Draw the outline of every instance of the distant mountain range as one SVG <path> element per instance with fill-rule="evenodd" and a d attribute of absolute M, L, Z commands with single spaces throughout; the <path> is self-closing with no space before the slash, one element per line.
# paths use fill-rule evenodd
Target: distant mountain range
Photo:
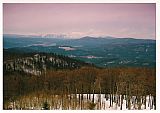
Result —
<path fill-rule="evenodd" d="M 9 38 L 60 38 L 62 39 L 65 38 L 63 39 L 68 38 L 70 37 L 64 34 L 48 34 L 34 35 L 25 35 L 11 34 L 5 34 L 2 36 Z"/>
<path fill-rule="evenodd" d="M 88 63 L 93 63 L 98 66 L 102 67 L 129 66 L 151 67 L 155 67 L 156 61 L 156 40 L 146 39 L 122 38 L 108 37 L 92 37 L 88 36 L 77 39 L 70 39 L 62 37 L 57 37 L 53 38 L 49 37 L 36 36 L 28 35 L 30 36 L 18 35 L 4 35 L 3 42 L 3 48 L 9 50 L 7 51 L 23 52 L 25 53 L 38 52 L 55 53 L 68 56 L 71 57 L 82 60 Z"/>

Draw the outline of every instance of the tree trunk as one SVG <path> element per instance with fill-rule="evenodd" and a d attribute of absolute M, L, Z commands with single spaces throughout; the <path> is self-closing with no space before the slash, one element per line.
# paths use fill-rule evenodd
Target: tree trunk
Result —
<path fill-rule="evenodd" d="M 156 111 L 156 95 L 153 96 L 154 102 L 154 108 Z"/>
<path fill-rule="evenodd" d="M 93 96 L 92 101 L 94 104 L 94 89 L 93 92 Z"/>
<path fill-rule="evenodd" d="M 114 94 L 112 92 L 112 108 L 113 106 Z"/>
<path fill-rule="evenodd" d="M 145 97 L 144 104 L 144 109 L 146 109 L 146 94 L 145 96 L 144 99 Z"/>
<path fill-rule="evenodd" d="M 141 110 L 141 99 L 139 95 L 137 100 L 138 102 L 138 110 Z"/>
<path fill-rule="evenodd" d="M 101 85 L 99 89 L 100 90 L 99 93 L 100 93 L 99 96 L 100 108 L 101 110 Z"/>
<path fill-rule="evenodd" d="M 112 106 L 112 97 L 111 96 L 112 96 L 110 92 L 110 107 Z"/>
<path fill-rule="evenodd" d="M 118 106 L 120 106 L 120 99 L 121 95 L 118 95 Z"/>
<path fill-rule="evenodd" d="M 80 107 L 80 106 L 81 102 L 80 104 L 81 100 L 80 93 L 79 94 L 79 109 Z"/>
<path fill-rule="evenodd" d="M 62 107 L 62 111 L 64 109 L 63 106 L 64 108 L 64 103 L 63 96 L 63 92 L 62 95 L 62 103 L 61 101 Z"/>
<path fill-rule="evenodd" d="M 75 110 L 77 107 L 77 90 L 76 88 L 75 99 Z"/>
<path fill-rule="evenodd" d="M 150 96 L 149 94 L 149 98 L 148 107 L 152 106 L 151 105 L 151 101 Z"/>
<path fill-rule="evenodd" d="M 120 110 L 124 109 L 122 108 L 123 104 L 123 102 L 124 96 L 122 94 L 121 99 L 121 105 Z"/>
<path fill-rule="evenodd" d="M 128 97 L 129 96 L 125 95 L 126 103 L 126 110 L 128 107 Z"/>
<path fill-rule="evenodd" d="M 131 107 L 130 98 L 130 94 L 128 97 L 128 108 L 130 111 Z"/>

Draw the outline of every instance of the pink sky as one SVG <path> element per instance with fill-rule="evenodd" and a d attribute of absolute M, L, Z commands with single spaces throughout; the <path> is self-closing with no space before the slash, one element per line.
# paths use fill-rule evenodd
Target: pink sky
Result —
<path fill-rule="evenodd" d="M 24 3 L 7 3 L 3 5 L 3 22 L 4 34 L 46 34 L 50 33 L 70 35 L 74 37 L 80 37 L 88 35 L 91 36 L 106 36 L 123 37 L 146 38 L 155 39 L 155 4 L 121 4 L 108 4 L 110 3 L 102 4 L 58 4 L 54 3 L 47 4 L 41 3 L 43 4 L 31 3 L 30 4 Z"/>

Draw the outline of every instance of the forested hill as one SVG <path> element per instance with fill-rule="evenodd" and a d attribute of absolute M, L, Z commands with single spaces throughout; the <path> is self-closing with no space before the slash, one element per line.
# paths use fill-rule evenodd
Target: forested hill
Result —
<path fill-rule="evenodd" d="M 48 69 L 55 69 L 53 70 L 62 69 L 77 69 L 83 66 L 93 66 L 90 64 L 86 63 L 82 61 L 67 57 L 68 56 L 58 55 L 54 53 L 40 53 L 36 52 L 31 53 L 17 52 L 9 51 L 6 49 L 4 49 L 3 59 L 4 61 L 4 72 L 18 71 L 28 73 L 35 75 L 40 75 Z"/>
<path fill-rule="evenodd" d="M 88 102 L 99 106 L 98 103 L 102 103 L 101 94 L 105 94 L 105 101 L 107 101 L 109 109 L 115 105 L 120 106 L 121 104 L 121 109 L 123 109 L 122 106 L 125 105 L 127 109 L 139 109 L 144 106 L 144 109 L 146 109 L 147 101 L 147 97 L 151 98 L 149 103 L 150 109 L 156 109 L 156 74 L 155 68 L 134 67 L 104 68 L 97 68 L 90 64 L 64 56 L 51 53 L 40 53 L 36 52 L 30 53 L 16 52 L 12 51 L 4 50 L 3 75 L 3 95 L 4 109 L 10 109 L 10 105 L 15 104 L 16 109 L 31 109 L 30 106 L 39 107 L 33 109 L 39 109 L 46 100 L 48 100 L 49 105 L 53 106 L 53 104 L 49 101 L 56 102 L 52 100 L 55 96 L 57 101 L 61 102 L 62 109 L 65 109 L 64 106 L 65 101 L 74 103 L 75 106 L 79 105 L 83 110 L 84 102 Z M 83 95 L 88 94 L 87 98 Z M 94 100 L 98 97 L 98 101 Z M 37 101 L 33 101 L 34 99 L 39 100 Z M 30 97 L 35 97 L 33 99 Z M 71 105 L 70 103 L 66 105 Z M 100 96 L 96 96 L 96 94 Z M 151 107 L 154 105 L 155 107 Z M 134 108 L 131 106 L 135 106 Z M 54 104 L 57 105 L 57 103 Z"/>

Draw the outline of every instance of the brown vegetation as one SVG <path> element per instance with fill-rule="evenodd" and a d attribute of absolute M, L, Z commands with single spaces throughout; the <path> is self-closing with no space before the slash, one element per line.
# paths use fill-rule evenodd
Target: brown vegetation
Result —
<path fill-rule="evenodd" d="M 70 94 L 75 94 L 75 96 L 70 96 L 69 99 L 74 99 L 75 103 L 80 102 L 81 108 L 84 106 L 83 101 L 83 94 L 87 94 L 87 99 L 91 101 L 91 103 L 89 106 L 89 109 L 94 109 L 94 94 L 106 94 L 110 100 L 110 106 L 112 107 L 115 101 L 119 107 L 123 104 L 122 98 L 126 98 L 127 101 L 126 106 L 129 110 L 131 106 L 131 98 L 135 95 L 135 102 L 138 103 L 139 109 L 141 106 L 141 104 L 146 102 L 146 95 L 150 95 L 154 97 L 154 103 L 153 103 L 156 107 L 156 76 L 155 69 L 149 68 L 112 68 L 100 69 L 92 67 L 81 67 L 83 68 L 72 70 L 46 70 L 46 72 L 43 72 L 41 76 L 37 76 L 24 73 L 20 73 L 15 71 L 6 73 L 3 78 L 4 94 L 4 105 L 9 101 L 13 101 L 17 98 L 25 95 L 31 93 L 36 94 L 38 98 L 41 94 L 54 95 L 61 95 L 63 105 L 68 104 L 74 104 L 70 101 L 63 99 Z M 97 103 L 99 110 L 102 105 L 101 96 L 99 96 L 99 103 Z M 91 99 L 91 93 L 93 96 L 92 101 Z M 79 98 L 76 97 L 77 94 L 79 94 Z M 118 97 L 120 99 L 114 99 Z M 120 100 L 121 97 L 121 102 Z"/>

